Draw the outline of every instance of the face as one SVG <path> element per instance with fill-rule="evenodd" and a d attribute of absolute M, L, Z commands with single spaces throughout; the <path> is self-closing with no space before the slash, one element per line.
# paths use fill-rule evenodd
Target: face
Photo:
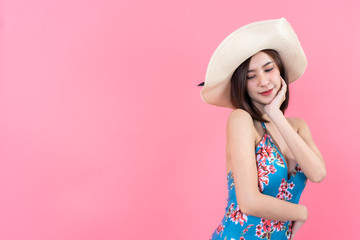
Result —
<path fill-rule="evenodd" d="M 251 98 L 252 102 L 258 109 L 262 109 L 265 105 L 270 103 L 279 91 L 281 87 L 281 78 L 279 70 L 273 60 L 270 56 L 263 52 L 258 52 L 257 54 L 253 55 L 251 59 L 249 64 L 249 68 L 247 74 L 247 79 L 246 83 L 248 94 Z"/>

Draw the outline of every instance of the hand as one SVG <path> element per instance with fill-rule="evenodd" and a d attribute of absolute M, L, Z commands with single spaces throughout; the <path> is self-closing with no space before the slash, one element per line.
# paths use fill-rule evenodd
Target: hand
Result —
<path fill-rule="evenodd" d="M 305 222 L 306 221 L 294 221 L 292 227 L 292 233 L 290 239 L 290 240 L 294 240 L 295 235 L 296 233 Z"/>
<path fill-rule="evenodd" d="M 275 110 L 279 110 L 281 105 L 284 101 L 286 97 L 287 86 L 285 80 L 280 76 L 282 84 L 281 89 L 280 89 L 275 97 L 269 104 L 265 105 L 264 109 L 265 113 L 269 115 L 270 112 Z"/>

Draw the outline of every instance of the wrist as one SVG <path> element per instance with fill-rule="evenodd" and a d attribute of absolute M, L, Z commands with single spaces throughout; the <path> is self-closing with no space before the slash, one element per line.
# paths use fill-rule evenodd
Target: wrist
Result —
<path fill-rule="evenodd" d="M 271 109 L 267 109 L 265 112 L 270 119 L 273 120 L 277 118 L 282 115 L 283 115 L 282 111 L 278 108 L 273 109 L 269 108 Z"/>

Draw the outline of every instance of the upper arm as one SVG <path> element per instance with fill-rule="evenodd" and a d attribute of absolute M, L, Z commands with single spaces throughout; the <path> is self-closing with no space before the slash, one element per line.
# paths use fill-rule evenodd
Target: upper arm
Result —
<path fill-rule="evenodd" d="M 227 123 L 226 132 L 226 147 L 227 157 L 231 163 L 235 186 L 235 190 L 239 207 L 246 210 L 247 206 L 251 203 L 253 197 L 259 192 L 258 185 L 258 181 L 257 168 L 255 156 L 255 134 L 253 128 L 253 121 L 250 115 L 245 110 L 237 109 L 230 113 Z"/>
<path fill-rule="evenodd" d="M 304 120 L 300 118 L 296 118 L 297 126 L 298 130 L 297 131 L 298 133 L 301 137 L 314 152 L 314 153 L 322 159 L 323 159 L 322 155 L 320 151 L 313 140 L 310 128 L 309 127 Z"/>

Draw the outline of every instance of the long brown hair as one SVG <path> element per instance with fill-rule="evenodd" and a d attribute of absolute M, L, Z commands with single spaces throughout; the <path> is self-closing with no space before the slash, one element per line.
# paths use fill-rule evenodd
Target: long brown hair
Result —
<path fill-rule="evenodd" d="M 259 121 L 266 122 L 270 122 L 262 118 L 261 113 L 257 107 L 253 105 L 251 100 L 248 94 L 246 85 L 247 77 L 247 73 L 249 66 L 251 57 L 245 61 L 236 69 L 231 78 L 231 87 L 230 96 L 231 102 L 235 108 L 240 108 L 246 111 L 255 119 Z M 279 55 L 275 50 L 269 49 L 261 50 L 271 57 L 275 63 L 280 72 L 281 77 L 285 80 L 287 86 L 286 97 L 284 101 L 280 107 L 280 110 L 284 113 L 288 106 L 289 100 L 289 95 L 288 78 L 284 68 L 283 64 Z"/>

